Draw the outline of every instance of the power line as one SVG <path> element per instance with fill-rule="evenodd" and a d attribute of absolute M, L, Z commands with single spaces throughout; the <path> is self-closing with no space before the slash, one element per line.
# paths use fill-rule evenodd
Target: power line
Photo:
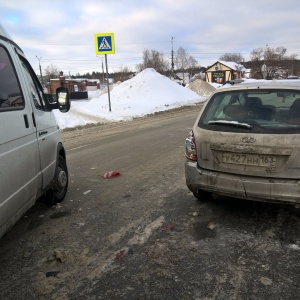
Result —
<path fill-rule="evenodd" d="M 93 43 L 28 43 L 20 41 L 18 43 L 19 45 L 30 46 L 83 46 L 91 46 L 95 47 Z M 151 42 L 129 43 L 116 43 L 116 46 L 129 45 L 153 44 L 160 44 L 169 43 L 169 41 L 153 41 L 155 42 Z M 179 43 L 188 44 L 210 45 L 212 45 L 220 44 L 220 42 L 209 42 L 181 41 L 176 41 L 176 44 L 181 44 Z M 226 43 L 222 42 L 222 45 L 245 45 L 262 44 L 262 42 L 231 42 L 233 43 L 228 42 Z M 266 44 L 293 44 L 300 43 L 300 41 L 280 41 L 276 42 L 269 42 Z"/>

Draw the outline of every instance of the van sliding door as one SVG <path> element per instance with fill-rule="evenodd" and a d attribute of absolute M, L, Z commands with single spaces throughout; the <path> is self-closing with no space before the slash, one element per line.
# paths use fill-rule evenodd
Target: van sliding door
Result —
<path fill-rule="evenodd" d="M 7 49 L 12 49 L 10 45 L 0 41 L 0 139 L 0 236 L 12 224 L 30 207 L 35 200 L 39 182 L 39 167 L 38 156 L 39 158 L 38 144 L 36 138 L 36 129 L 34 128 L 31 116 L 31 108 L 25 100 L 13 61 Z"/>

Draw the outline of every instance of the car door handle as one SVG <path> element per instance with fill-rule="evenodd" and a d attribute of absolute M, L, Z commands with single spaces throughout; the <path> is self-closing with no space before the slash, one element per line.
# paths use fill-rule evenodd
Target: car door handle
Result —
<path fill-rule="evenodd" d="M 48 131 L 41 131 L 40 133 L 39 131 L 39 136 L 40 136 L 44 135 L 48 133 Z"/>

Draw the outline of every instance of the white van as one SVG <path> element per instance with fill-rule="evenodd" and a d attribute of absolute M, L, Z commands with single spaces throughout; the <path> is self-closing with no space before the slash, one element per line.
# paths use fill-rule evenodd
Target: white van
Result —
<path fill-rule="evenodd" d="M 58 109 L 62 112 L 67 112 L 70 108 L 69 92 L 64 86 L 57 89 L 55 97 L 43 93 L 43 89 L 35 73 L 18 45 L 14 43 L 3 27 L 0 24 L 0 157 L 0 238 L 6 233 L 36 201 L 40 197 L 44 194 L 50 194 L 54 201 L 61 202 L 67 193 L 68 183 L 68 174 L 65 150 L 60 140 L 60 132 L 52 109 Z"/>

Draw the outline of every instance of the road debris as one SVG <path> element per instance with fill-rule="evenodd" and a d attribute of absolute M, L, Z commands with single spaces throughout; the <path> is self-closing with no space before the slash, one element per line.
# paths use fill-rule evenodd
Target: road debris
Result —
<path fill-rule="evenodd" d="M 46 277 L 56 277 L 59 272 L 60 271 L 49 271 L 51 272 L 46 272 Z"/>
<path fill-rule="evenodd" d="M 298 245 L 294 244 L 290 244 L 288 247 L 293 250 L 300 250 L 300 247 Z"/>
<path fill-rule="evenodd" d="M 121 256 L 122 258 L 125 254 L 125 250 L 122 250 L 116 254 L 115 260 L 117 260 L 117 261 L 121 259 Z"/>
<path fill-rule="evenodd" d="M 260 280 L 263 285 L 272 285 L 272 280 L 270 278 L 266 277 L 261 277 Z"/>
<path fill-rule="evenodd" d="M 69 258 L 69 254 L 66 250 L 60 249 L 55 249 L 53 252 L 47 259 L 48 262 L 57 261 L 62 263 L 66 262 Z"/>
<path fill-rule="evenodd" d="M 105 173 L 102 177 L 106 179 L 107 179 L 121 175 L 121 173 L 117 171 L 112 171 Z"/>
<path fill-rule="evenodd" d="M 217 224 L 213 222 L 210 222 L 207 226 L 208 229 L 213 230 L 217 227 Z"/>
<path fill-rule="evenodd" d="M 173 225 L 169 225 L 161 229 L 161 231 L 166 231 L 174 228 L 174 226 Z"/>
<path fill-rule="evenodd" d="M 88 194 L 92 191 L 90 190 L 86 190 L 88 191 L 83 192 L 83 195 L 87 195 Z"/>

